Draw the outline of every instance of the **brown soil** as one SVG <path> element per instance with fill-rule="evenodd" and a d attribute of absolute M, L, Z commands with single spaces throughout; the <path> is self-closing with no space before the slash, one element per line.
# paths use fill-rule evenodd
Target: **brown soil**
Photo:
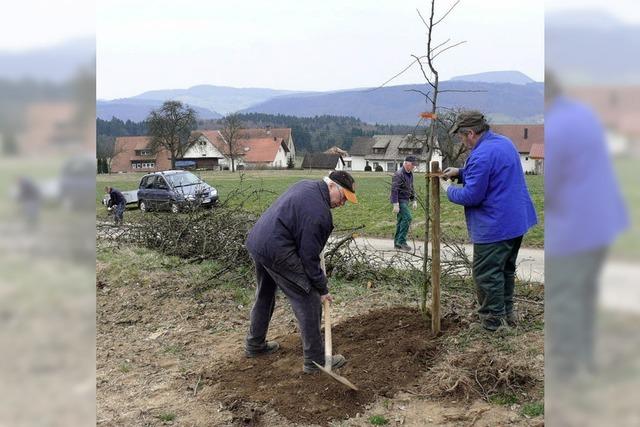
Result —
<path fill-rule="evenodd" d="M 376 310 L 359 317 L 350 318 L 333 327 L 334 354 L 343 354 L 349 362 L 337 372 L 359 387 L 360 391 L 353 391 L 322 373 L 309 375 L 302 372 L 302 352 L 299 334 L 291 334 L 278 338 L 282 349 L 271 355 L 253 359 L 239 357 L 221 366 L 211 366 L 203 375 L 205 383 L 212 387 L 217 395 L 234 414 L 236 421 L 248 424 L 259 423 L 260 413 L 264 410 L 254 404 L 267 405 L 292 422 L 308 424 L 325 424 L 334 419 L 343 419 L 363 412 L 366 405 L 381 397 L 392 397 L 399 391 L 411 385 L 424 373 L 438 351 L 436 343 L 425 331 L 425 323 L 420 313 L 415 309 L 404 307 L 395 307 L 388 309 Z M 445 322 L 443 330 L 456 328 L 449 322 Z"/>
<path fill-rule="evenodd" d="M 120 248 L 110 263 L 99 261 L 97 265 L 96 373 L 97 425 L 104 427 L 137 426 L 221 426 L 254 425 L 288 427 L 316 424 L 350 427 L 368 427 L 371 415 L 384 416 L 391 425 L 415 426 L 434 425 L 487 426 L 540 424 L 541 416 L 529 421 L 519 413 L 521 407 L 490 404 L 471 391 L 469 402 L 450 394 L 434 396 L 431 381 L 435 374 L 446 373 L 446 364 L 458 366 L 457 357 L 466 359 L 461 376 L 468 369 L 494 371 L 495 363 L 485 366 L 473 364 L 473 360 L 502 360 L 500 354 L 512 354 L 526 363 L 539 366 L 534 370 L 535 388 L 527 384 L 518 395 L 522 403 L 540 399 L 542 384 L 542 348 L 544 337 L 540 330 L 522 331 L 513 336 L 489 338 L 474 332 L 469 324 L 475 304 L 464 295 L 447 294 L 442 311 L 444 335 L 435 339 L 429 337 L 418 311 L 407 307 L 416 303 L 401 292 L 373 287 L 365 290 L 337 289 L 332 310 L 334 353 L 342 353 L 349 362 L 337 372 L 360 387 L 361 391 L 353 393 L 323 374 L 302 375 L 302 351 L 295 319 L 286 298 L 279 294 L 268 337 L 279 341 L 282 347 L 278 353 L 259 359 L 244 359 L 243 343 L 249 323 L 251 300 L 231 288 L 214 288 L 198 293 L 202 269 L 195 264 L 174 265 L 172 259 L 162 259 L 162 266 L 142 269 L 136 265 L 131 267 L 128 260 L 142 259 L 137 265 L 157 262 L 157 258 L 148 252 L 130 248 Z M 459 377 L 449 376 L 443 384 Z M 521 349 L 531 353 L 513 353 Z M 488 357 L 478 357 L 484 351 Z"/>

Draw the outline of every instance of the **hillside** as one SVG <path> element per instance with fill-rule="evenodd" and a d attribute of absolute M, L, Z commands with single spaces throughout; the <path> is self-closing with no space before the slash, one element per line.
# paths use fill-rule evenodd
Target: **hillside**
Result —
<path fill-rule="evenodd" d="M 425 111 L 425 98 L 412 90 L 425 90 L 425 85 L 402 85 L 370 90 L 355 90 L 300 96 L 280 96 L 243 110 L 247 113 L 252 112 L 292 115 L 309 117 L 321 115 L 352 116 L 369 123 L 400 124 L 416 124 L 420 112 Z M 483 92 L 457 92 L 441 93 L 439 100 L 439 106 L 452 108 L 459 107 L 478 109 L 483 111 L 491 117 L 494 123 L 533 123 L 542 121 L 544 84 L 540 83 L 519 84 L 455 81 L 446 81 L 441 84 L 441 90 L 471 90 Z"/>

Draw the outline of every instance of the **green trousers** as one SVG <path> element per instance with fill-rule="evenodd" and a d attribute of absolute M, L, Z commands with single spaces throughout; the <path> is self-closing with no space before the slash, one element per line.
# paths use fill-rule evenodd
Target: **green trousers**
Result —
<path fill-rule="evenodd" d="M 410 225 L 412 221 L 412 216 L 410 211 L 408 202 L 399 202 L 399 206 L 400 210 L 397 216 L 397 223 L 396 230 L 394 238 L 394 244 L 399 245 L 406 244 L 408 240 L 406 240 Z"/>
<path fill-rule="evenodd" d="M 476 288 L 479 307 L 478 312 L 481 318 L 502 317 L 513 312 L 513 301 L 515 282 L 516 260 L 522 240 L 522 235 L 516 238 L 488 244 L 474 244 L 473 265 L 473 276 Z"/>

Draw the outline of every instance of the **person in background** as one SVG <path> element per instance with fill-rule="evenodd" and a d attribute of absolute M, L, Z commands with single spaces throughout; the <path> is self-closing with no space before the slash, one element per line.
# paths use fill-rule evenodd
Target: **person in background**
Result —
<path fill-rule="evenodd" d="M 123 221 L 124 212 L 126 207 L 126 200 L 123 194 L 118 190 L 112 187 L 108 186 L 104 190 L 110 195 L 110 199 L 108 203 L 108 207 L 110 210 L 114 210 L 115 225 L 121 225 Z"/>
<path fill-rule="evenodd" d="M 417 207 L 417 203 L 415 199 L 415 193 L 413 183 L 413 171 L 419 166 L 419 159 L 415 156 L 411 155 L 406 157 L 401 168 L 393 175 L 391 187 L 390 200 L 393 207 L 393 213 L 395 213 L 397 222 L 394 238 L 394 248 L 399 250 L 412 251 L 411 247 L 407 243 L 407 236 L 412 220 L 412 216 L 408 206 L 411 201 L 414 211 Z"/>

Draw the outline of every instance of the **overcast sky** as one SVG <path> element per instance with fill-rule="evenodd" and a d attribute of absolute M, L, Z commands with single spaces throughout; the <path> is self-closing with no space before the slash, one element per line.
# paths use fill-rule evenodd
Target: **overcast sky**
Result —
<path fill-rule="evenodd" d="M 428 14 L 427 1 L 395 0 L 375 2 L 367 0 L 326 0 L 318 3 L 295 0 L 245 0 L 241 2 L 221 1 L 182 1 L 104 0 L 97 7 L 98 73 L 98 97 L 105 99 L 130 96 L 152 89 L 185 88 L 198 84 L 300 90 L 332 90 L 379 85 L 410 63 L 412 54 L 425 54 L 425 28 L 417 15 L 416 8 Z M 443 79 L 457 75 L 495 70 L 520 70 L 536 80 L 543 79 L 543 6 L 539 0 L 463 0 L 436 30 L 436 40 L 468 41 L 439 57 L 438 68 Z M 422 82 L 420 72 L 416 67 L 392 83 L 397 84 Z M 436 16 L 440 16 L 454 2 L 438 1 Z"/>

